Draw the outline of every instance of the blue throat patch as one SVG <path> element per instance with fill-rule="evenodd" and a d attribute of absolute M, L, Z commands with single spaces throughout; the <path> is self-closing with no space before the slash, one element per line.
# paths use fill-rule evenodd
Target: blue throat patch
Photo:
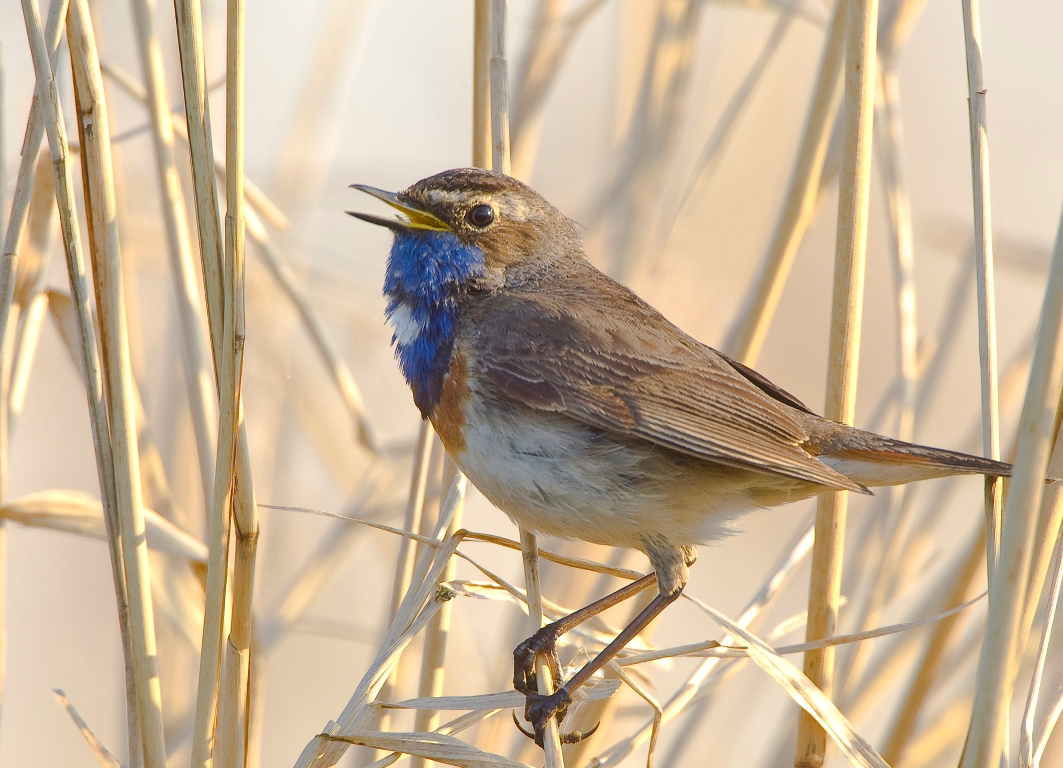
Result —
<path fill-rule="evenodd" d="M 463 284 L 484 272 L 484 255 L 478 247 L 463 244 L 453 233 L 433 230 L 396 230 L 386 268 L 384 293 L 387 298 L 386 314 L 389 320 L 402 308 L 409 313 L 411 323 L 421 330 L 413 339 L 400 339 L 397 333 L 392 338 L 400 368 L 412 390 L 416 405 L 425 419 L 432 413 L 441 396 L 443 381 L 450 363 L 457 320 L 458 300 Z"/>

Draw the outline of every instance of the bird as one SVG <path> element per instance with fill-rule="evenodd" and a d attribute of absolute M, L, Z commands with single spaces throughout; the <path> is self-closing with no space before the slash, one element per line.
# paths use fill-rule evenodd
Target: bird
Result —
<path fill-rule="evenodd" d="M 959 474 L 1010 475 L 1010 464 L 948 450 L 912 444 L 828 420 L 756 371 L 686 334 L 633 292 L 591 265 L 576 225 L 527 184 L 498 172 L 462 167 L 429 176 L 399 194 L 363 185 L 351 185 L 398 210 L 396 217 L 347 212 L 393 232 L 383 288 L 397 362 L 422 416 L 430 421 L 453 461 L 488 500 L 528 531 L 642 551 L 652 564 L 653 573 L 537 632 L 514 650 L 514 687 L 526 695 L 525 715 L 540 746 L 550 717 L 562 722 L 573 692 L 681 594 L 700 545 L 717 542 L 734 531 L 736 521 L 746 513 L 840 490 L 868 494 L 871 488 Z M 558 681 L 560 672 L 554 645 L 559 636 L 587 617 L 655 583 L 658 593 L 617 638 L 551 695 L 538 693 L 535 656 L 544 653 Z"/>

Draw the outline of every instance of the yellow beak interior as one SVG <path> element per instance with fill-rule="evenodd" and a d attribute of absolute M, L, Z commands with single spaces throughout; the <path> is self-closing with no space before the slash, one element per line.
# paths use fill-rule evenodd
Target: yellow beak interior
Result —
<path fill-rule="evenodd" d="M 433 214 L 417 207 L 397 194 L 365 185 L 355 184 L 353 187 L 370 195 L 388 204 L 400 212 L 404 217 L 397 217 L 397 222 L 406 228 L 415 229 L 443 231 L 452 231 L 450 226 Z"/>

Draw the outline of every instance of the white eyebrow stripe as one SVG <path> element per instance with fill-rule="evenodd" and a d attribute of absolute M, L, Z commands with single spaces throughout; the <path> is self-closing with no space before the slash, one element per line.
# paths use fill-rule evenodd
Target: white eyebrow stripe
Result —
<path fill-rule="evenodd" d="M 503 192 L 496 194 L 484 194 L 453 190 L 438 190 L 434 189 L 427 192 L 427 196 L 433 203 L 442 204 L 458 205 L 478 203 L 492 205 L 497 211 L 510 220 L 521 222 L 526 221 L 530 218 L 531 210 L 519 197 Z"/>
<path fill-rule="evenodd" d="M 394 330 L 395 337 L 398 344 L 406 346 L 414 342 L 424 330 L 424 325 L 417 321 L 407 305 L 400 303 L 391 314 L 389 320 Z"/>
<path fill-rule="evenodd" d="M 470 199 L 470 193 L 463 191 L 430 189 L 427 193 L 428 198 L 433 202 L 440 203 L 461 203 Z"/>

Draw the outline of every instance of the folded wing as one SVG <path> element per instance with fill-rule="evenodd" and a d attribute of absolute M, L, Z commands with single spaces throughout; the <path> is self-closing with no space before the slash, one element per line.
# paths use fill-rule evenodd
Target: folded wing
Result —
<path fill-rule="evenodd" d="M 804 408 L 794 397 L 776 395 L 765 378 L 750 379 L 719 353 L 689 337 L 634 294 L 591 268 L 578 280 L 566 279 L 546 290 L 512 292 L 482 299 L 475 310 L 474 366 L 508 396 L 532 408 L 562 413 L 604 430 L 635 437 L 712 462 L 778 474 L 839 489 L 866 491 L 862 486 L 820 461 L 802 447 L 809 436 L 790 408 Z"/>

